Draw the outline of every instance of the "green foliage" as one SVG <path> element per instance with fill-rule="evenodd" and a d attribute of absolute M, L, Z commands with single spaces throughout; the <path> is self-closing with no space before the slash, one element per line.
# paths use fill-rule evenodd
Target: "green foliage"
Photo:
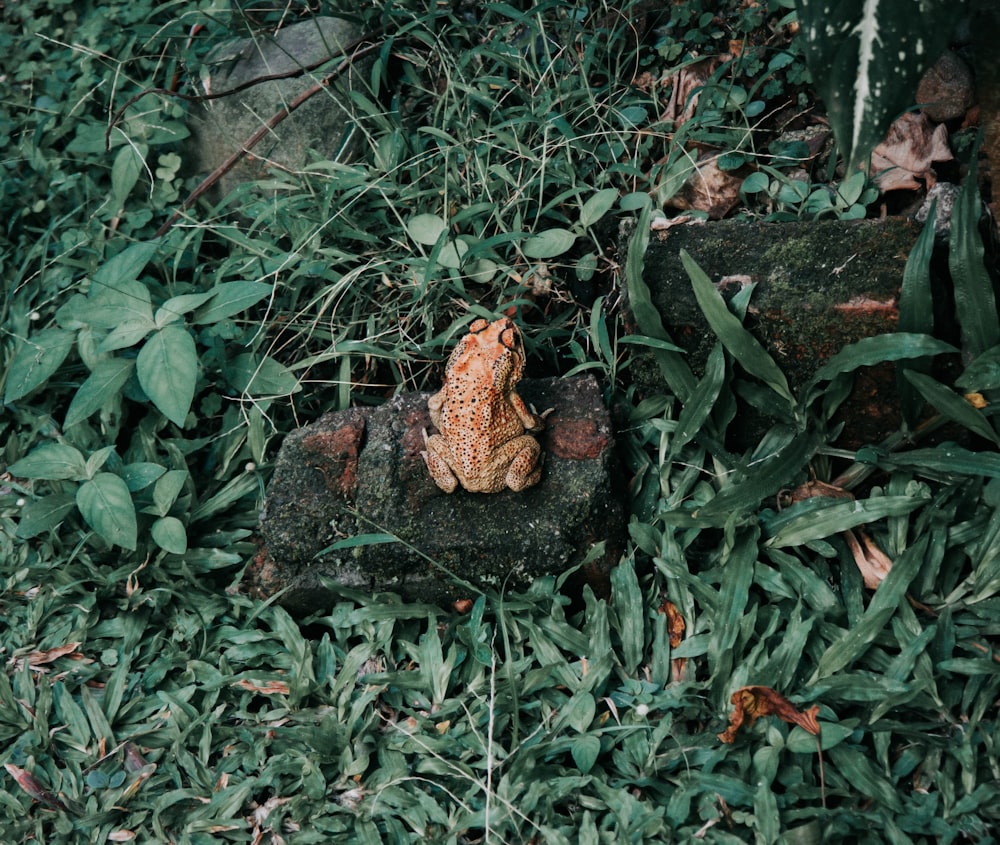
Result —
<path fill-rule="evenodd" d="M 801 0 L 797 9 L 805 38 L 805 56 L 818 92 L 826 107 L 849 173 L 865 160 L 884 137 L 891 123 L 903 112 L 914 105 L 912 100 L 917 83 L 925 70 L 935 62 L 953 34 L 955 25 L 967 4 L 933 0 L 920 0 L 916 5 L 910 0 L 844 0 L 835 4 L 824 0 Z"/>
<path fill-rule="evenodd" d="M 730 153 L 727 165 L 755 169 L 743 189 L 759 214 L 858 216 L 869 195 L 863 179 L 800 193 L 787 150 L 758 150 L 752 129 L 777 101 L 802 97 L 807 77 L 797 42 L 754 39 L 793 20 L 789 2 L 671 4 L 649 50 L 635 47 L 626 4 L 442 5 L 414 1 L 350 9 L 387 40 L 371 71 L 375 91 L 354 93 L 365 150 L 353 161 L 319 161 L 198 207 L 159 239 L 153 235 L 197 182 L 184 169 L 185 101 L 161 92 L 175 77 L 191 92 L 204 51 L 245 26 L 266 29 L 308 9 L 130 3 L 93 6 L 38 0 L 8 7 L 0 38 L 12 61 L 0 122 L 10 152 L 3 160 L 0 511 L 0 763 L 0 825 L 6 842 L 447 842 L 844 841 L 987 841 L 995 829 L 996 727 L 1000 468 L 994 454 L 952 444 L 900 448 L 903 438 L 852 454 L 857 501 L 815 498 L 775 510 L 775 496 L 840 461 L 832 416 L 855 369 L 896 360 L 918 404 L 995 442 L 995 414 L 962 398 L 975 392 L 994 402 L 1000 379 L 995 313 L 970 309 L 986 284 L 973 175 L 964 190 L 952 260 L 967 368 L 951 387 L 922 365 L 952 351 L 909 313 L 895 334 L 842 349 L 798 396 L 743 324 L 751 290 L 727 305 L 697 265 L 684 263 L 719 342 L 698 378 L 664 329 L 641 279 L 652 201 L 670 197 L 690 171 L 684 143 L 705 143 Z M 632 541 L 604 599 L 585 589 L 578 608 L 547 578 L 522 595 L 486 595 L 465 615 L 347 591 L 327 612 L 302 620 L 233 588 L 256 549 L 251 538 L 277 439 L 305 418 L 429 383 L 433 364 L 470 319 L 513 309 L 526 326 L 535 369 L 597 371 L 626 422 L 620 445 L 631 475 Z M 712 73 L 693 118 L 683 127 L 656 123 L 670 92 L 633 84 L 640 71 L 742 40 L 744 47 Z M 820 706 L 821 737 L 764 718 L 729 746 L 719 742 L 735 688 L 769 683 L 799 707 Z M 869 596 L 841 534 L 864 529 L 895 562 L 883 586 Z M 773 415 L 775 427 L 746 455 L 725 446 L 738 395 Z M 640 334 L 620 339 L 611 232 L 634 215 L 634 242 L 620 271 Z M 625 385 L 634 350 L 652 350 L 670 391 L 642 398 Z M 914 253 L 906 301 L 920 303 L 928 252 Z M 685 619 L 685 636 L 672 645 L 665 601 Z M 393 540 L 379 533 L 340 540 L 342 548 Z"/>

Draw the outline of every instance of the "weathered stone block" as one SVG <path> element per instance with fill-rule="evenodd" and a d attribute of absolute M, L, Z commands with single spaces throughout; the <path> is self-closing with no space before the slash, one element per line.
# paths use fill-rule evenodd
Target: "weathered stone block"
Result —
<path fill-rule="evenodd" d="M 538 409 L 554 408 L 539 439 L 546 457 L 541 482 L 522 492 L 444 494 L 433 482 L 421 456 L 424 430 L 430 428 L 426 394 L 399 395 L 380 408 L 357 408 L 329 415 L 287 436 L 279 453 L 259 526 L 263 547 L 246 574 L 245 584 L 258 595 L 267 596 L 288 588 L 278 601 L 300 614 L 328 606 L 334 596 L 323 580 L 367 591 L 394 591 L 409 599 L 446 603 L 475 595 L 462 581 L 478 587 L 523 588 L 542 575 L 559 574 L 583 560 L 596 542 L 606 541 L 605 551 L 585 572 L 599 588 L 624 548 L 625 514 L 609 417 L 593 377 L 521 381 L 518 392 Z M 385 531 L 401 542 L 330 549 L 338 540 Z"/>
<path fill-rule="evenodd" d="M 334 68 L 335 60 L 345 59 L 345 48 L 362 33 L 353 23 L 337 17 L 319 17 L 286 27 L 273 36 L 238 39 L 220 44 L 206 57 L 208 93 L 233 92 L 217 99 L 206 99 L 189 113 L 190 147 L 197 171 L 207 175 L 235 152 L 275 114 Z M 310 162 L 310 150 L 331 160 L 350 155 L 357 143 L 348 93 L 350 86 L 365 81 L 371 61 L 361 61 L 307 101 L 276 126 L 218 183 L 221 197 L 242 182 L 261 178 L 273 164 L 295 170 Z"/>
<path fill-rule="evenodd" d="M 701 375 L 706 357 L 717 340 L 701 313 L 679 253 L 686 250 L 727 299 L 748 284 L 756 284 L 744 323 L 785 373 L 793 392 L 809 381 L 817 369 L 845 346 L 868 336 L 898 330 L 898 299 L 907 258 L 921 228 L 909 220 L 897 218 L 880 221 L 785 223 L 716 222 L 705 225 L 681 225 L 652 235 L 645 257 L 644 278 L 665 327 L 675 343 L 684 349 L 696 375 Z M 887 365 L 863 370 L 856 376 L 854 391 L 841 407 L 839 418 L 847 425 L 840 444 L 850 446 L 879 441 L 898 428 L 899 418 L 894 367 Z M 770 423 L 752 409 L 745 408 L 734 426 L 741 446 L 752 445 Z M 659 373 L 652 362 L 633 371 L 634 379 L 649 388 L 664 389 Z"/>

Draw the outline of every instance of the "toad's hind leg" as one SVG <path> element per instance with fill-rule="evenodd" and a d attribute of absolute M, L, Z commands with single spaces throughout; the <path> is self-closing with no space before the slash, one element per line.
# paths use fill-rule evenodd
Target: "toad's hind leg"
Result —
<path fill-rule="evenodd" d="M 447 458 L 450 454 L 447 442 L 439 435 L 432 435 L 428 438 L 425 431 L 425 438 L 426 450 L 421 453 L 432 478 L 439 488 L 448 493 L 454 492 L 458 485 L 459 481 L 452 469 Z"/>
<path fill-rule="evenodd" d="M 522 436 L 513 441 L 518 445 L 519 449 L 509 467 L 506 476 L 507 486 L 513 491 L 518 492 L 537 484 L 541 477 L 542 467 L 542 456 L 540 444 L 533 437 L 527 436 Z"/>

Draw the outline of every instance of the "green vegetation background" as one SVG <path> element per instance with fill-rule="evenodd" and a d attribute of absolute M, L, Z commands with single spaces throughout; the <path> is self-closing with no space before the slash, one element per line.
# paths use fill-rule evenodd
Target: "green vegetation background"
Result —
<path fill-rule="evenodd" d="M 649 42 L 637 46 L 630 10 L 598 4 L 378 4 L 345 10 L 381 40 L 368 91 L 353 94 L 365 150 L 354 162 L 322 162 L 239 191 L 215 207 L 202 202 L 159 239 L 153 236 L 198 181 L 184 171 L 185 100 L 158 90 L 194 93 L 204 53 L 225 38 L 316 13 L 315 8 L 243 9 L 223 3 L 90 3 L 37 0 L 3 5 L 0 123 L 3 409 L 0 490 L 0 824 L 4 842 L 434 842 L 993 842 L 996 836 L 1000 599 L 1000 464 L 994 415 L 959 396 L 1000 388 L 996 308 L 977 230 L 979 203 L 973 167 L 957 211 L 951 266 L 967 367 L 955 388 L 934 381 L 920 362 L 946 349 L 914 315 L 905 333 L 844 350 L 799 397 L 741 325 L 693 263 L 688 273 L 721 343 L 700 379 L 690 372 L 645 304 L 640 262 L 652 195 L 667 200 L 691 172 L 686 143 L 726 150 L 728 167 L 769 166 L 746 197 L 746 216 L 858 216 L 871 196 L 856 178 L 842 191 L 820 172 L 805 193 L 788 176 L 795 150 L 769 147 L 756 130 L 778 102 L 803 110 L 813 102 L 789 3 L 676 3 Z M 546 578 L 525 595 L 484 595 L 465 616 L 381 596 L 349 595 L 311 620 L 238 593 L 269 468 L 283 433 L 323 412 L 434 384 L 439 360 L 472 317 L 517 309 L 537 372 L 596 372 L 623 420 L 622 449 L 631 477 L 632 543 L 605 602 L 586 592 L 577 608 Z M 914 425 L 923 407 L 974 432 L 984 451 L 895 440 L 856 456 L 833 449 L 829 420 L 856 366 L 899 360 Z M 769 685 L 802 709 L 818 704 L 821 738 L 768 717 L 722 744 L 735 689 Z M 660 121 L 670 88 L 633 83 L 712 50 L 728 53 L 686 124 Z M 778 424 L 750 454 L 733 454 L 723 446 L 737 393 L 773 413 Z M 841 532 L 863 526 L 894 563 L 876 592 L 866 591 Z M 777 512 L 774 494 L 812 474 L 854 486 L 857 502 L 814 499 Z M 637 397 L 627 383 L 635 343 L 654 352 L 666 378 L 663 395 Z M 907 269 L 907 297 L 924 302 L 930 239 L 923 238 Z M 643 336 L 622 342 L 619 289 L 627 286 Z M 637 237 L 623 266 L 613 245 L 618 220 L 638 217 Z M 671 649 L 665 601 L 686 620 L 685 638 Z"/>

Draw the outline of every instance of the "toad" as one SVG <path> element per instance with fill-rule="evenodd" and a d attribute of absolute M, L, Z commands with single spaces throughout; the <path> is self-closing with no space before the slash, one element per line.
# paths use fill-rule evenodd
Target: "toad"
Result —
<path fill-rule="evenodd" d="M 442 389 L 427 401 L 431 420 L 440 433 L 428 436 L 424 431 L 426 450 L 422 454 L 435 484 L 449 494 L 460 484 L 471 492 L 498 492 L 507 487 L 517 492 L 538 483 L 541 475 L 542 453 L 538 441 L 527 432 L 543 431 L 545 418 L 552 410 L 539 415 L 528 407 L 515 388 L 522 375 L 525 357 L 519 329 L 510 319 L 502 318 L 491 323 L 484 319 L 477 319 L 470 325 L 470 333 L 460 341 L 448 359 Z"/>

